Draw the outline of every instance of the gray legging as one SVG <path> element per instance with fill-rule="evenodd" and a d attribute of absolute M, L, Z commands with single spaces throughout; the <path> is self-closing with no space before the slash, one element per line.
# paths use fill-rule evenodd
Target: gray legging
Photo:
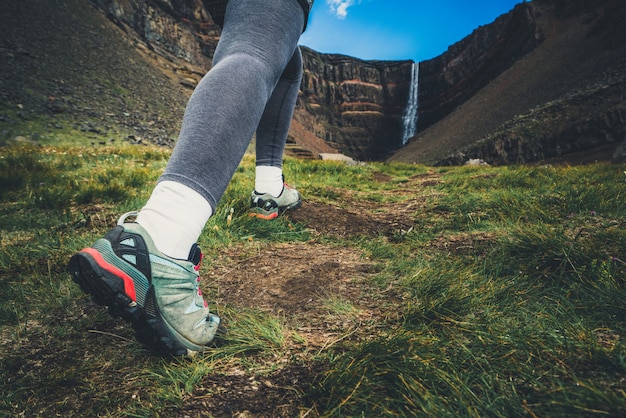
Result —
<path fill-rule="evenodd" d="M 167 180 L 182 183 L 204 196 L 214 210 L 241 160 L 255 131 L 257 143 L 256 149 L 257 165 L 281 167 L 284 147 L 302 76 L 302 57 L 297 45 L 304 23 L 303 9 L 296 0 L 229 0 L 223 30 L 213 60 L 213 67 L 200 82 L 190 98 L 184 116 L 178 141 L 160 181 Z"/>

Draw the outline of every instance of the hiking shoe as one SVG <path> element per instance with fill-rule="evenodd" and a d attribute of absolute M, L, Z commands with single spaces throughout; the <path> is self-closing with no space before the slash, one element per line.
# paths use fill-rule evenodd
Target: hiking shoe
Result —
<path fill-rule="evenodd" d="M 202 255 L 198 246 L 194 245 L 187 260 L 174 259 L 159 252 L 147 233 L 139 224 L 124 222 L 130 216 L 137 216 L 136 211 L 124 215 L 118 220 L 118 225 L 90 247 L 84 249 L 71 257 L 69 267 L 73 280 L 101 306 L 108 306 L 111 316 L 119 316 L 131 323 L 140 342 L 163 354 L 182 355 L 192 355 L 196 352 L 208 349 L 207 344 L 212 341 L 220 323 L 219 317 L 211 314 L 199 288 L 199 271 Z"/>
<path fill-rule="evenodd" d="M 298 191 L 294 188 L 285 183 L 284 183 L 282 192 L 277 198 L 268 193 L 261 194 L 255 191 L 251 193 L 250 215 L 262 219 L 269 220 L 274 219 L 287 210 L 296 209 L 300 207 L 302 203 L 301 197 Z"/>

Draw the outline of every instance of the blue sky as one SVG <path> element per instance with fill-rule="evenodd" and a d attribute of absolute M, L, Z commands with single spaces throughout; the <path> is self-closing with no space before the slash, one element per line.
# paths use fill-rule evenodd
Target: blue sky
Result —
<path fill-rule="evenodd" d="M 479 26 L 491 23 L 499 16 L 509 11 L 524 0 L 329 0 L 315 0 L 307 31 L 301 37 L 300 44 L 324 53 L 338 53 L 368 60 L 406 60 L 423 61 L 440 55 L 451 45 L 461 40 Z"/>

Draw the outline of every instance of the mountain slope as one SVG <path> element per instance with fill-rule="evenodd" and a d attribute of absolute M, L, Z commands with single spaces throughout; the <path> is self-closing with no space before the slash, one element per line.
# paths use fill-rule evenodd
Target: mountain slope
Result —
<path fill-rule="evenodd" d="M 389 160 L 433 164 L 459 164 L 471 158 L 482 158 L 492 163 L 531 162 L 552 158 L 573 162 L 580 161 L 579 151 L 585 151 L 585 160 L 609 159 L 624 136 L 624 127 L 626 79 L 626 48 L 620 37 L 624 33 L 618 28 L 614 28 L 616 18 L 624 14 L 623 4 L 607 2 L 609 6 L 576 13 L 572 16 L 559 16 L 553 2 L 535 2 L 539 10 L 539 23 L 545 36 L 545 41 L 442 120 L 420 133 L 405 147 L 395 153 Z M 585 122 L 598 121 L 597 131 L 608 132 L 605 138 L 597 132 L 591 132 Z M 616 114 L 617 122 L 601 123 L 609 114 Z M 564 136 L 569 130 L 573 130 L 568 138 Z"/>
<path fill-rule="evenodd" d="M 17 135 L 44 137 L 65 127 L 81 129 L 90 140 L 106 141 L 126 135 L 136 141 L 150 141 L 161 145 L 172 144 L 177 133 L 189 92 L 181 86 L 178 78 L 169 74 L 143 51 L 131 37 L 84 0 L 66 0 L 62 2 L 52 2 L 45 0 L 23 0 L 18 2 L 2 0 L 0 19 L 0 122 L 2 129 L 1 141 Z M 21 125 L 35 121 L 43 121 L 34 131 L 26 132 Z"/>

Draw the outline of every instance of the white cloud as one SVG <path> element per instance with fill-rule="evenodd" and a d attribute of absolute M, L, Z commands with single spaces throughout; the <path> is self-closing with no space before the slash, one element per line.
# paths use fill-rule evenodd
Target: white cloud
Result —
<path fill-rule="evenodd" d="M 345 19 L 348 13 L 348 8 L 356 2 L 353 0 L 326 0 L 326 1 L 330 8 L 331 12 L 336 15 L 340 19 Z"/>

